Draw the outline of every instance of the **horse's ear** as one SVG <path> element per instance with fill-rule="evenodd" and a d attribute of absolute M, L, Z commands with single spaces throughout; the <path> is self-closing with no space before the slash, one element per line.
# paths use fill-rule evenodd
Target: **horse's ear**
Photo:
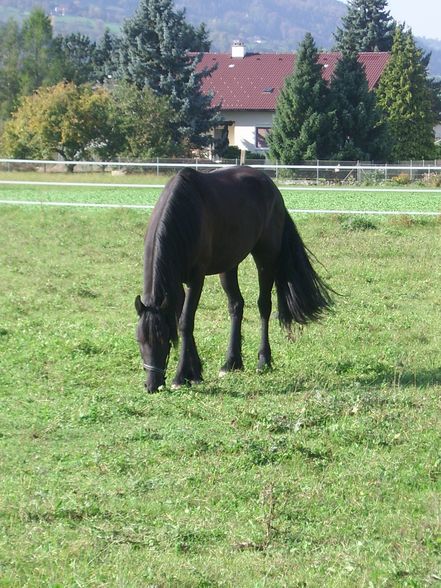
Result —
<path fill-rule="evenodd" d="M 137 312 L 138 316 L 141 316 L 143 312 L 144 312 L 146 308 L 141 299 L 140 295 L 138 295 L 135 299 L 135 308 Z"/>

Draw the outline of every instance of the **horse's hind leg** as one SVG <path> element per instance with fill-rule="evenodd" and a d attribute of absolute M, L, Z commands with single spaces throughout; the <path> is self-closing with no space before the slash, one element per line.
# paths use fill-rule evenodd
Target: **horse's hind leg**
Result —
<path fill-rule="evenodd" d="M 274 269 L 273 264 L 261 264 L 255 254 L 254 257 L 258 271 L 259 290 L 258 306 L 261 320 L 261 338 L 260 347 L 258 353 L 258 371 L 271 367 L 271 350 L 269 340 L 269 323 L 272 307 L 271 293 L 274 282 Z"/>
<path fill-rule="evenodd" d="M 244 301 L 239 288 L 237 272 L 239 268 L 235 268 L 227 272 L 220 274 L 220 281 L 228 299 L 228 304 L 231 323 L 230 339 L 225 362 L 220 371 L 220 376 L 228 372 L 234 370 L 243 369 L 243 364 L 241 350 L 241 327 L 243 315 Z"/>

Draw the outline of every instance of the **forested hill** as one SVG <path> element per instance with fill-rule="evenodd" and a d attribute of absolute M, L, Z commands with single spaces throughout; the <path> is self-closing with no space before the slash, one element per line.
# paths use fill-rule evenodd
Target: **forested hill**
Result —
<path fill-rule="evenodd" d="M 333 43 L 333 34 L 347 8 L 340 0 L 273 0 L 269 3 L 265 0 L 222 0 L 175 0 L 175 7 L 185 8 L 188 21 L 197 25 L 204 21 L 208 28 L 213 51 L 227 51 L 234 39 L 243 40 L 249 50 L 263 52 L 296 50 L 299 42 L 303 39 L 306 32 L 311 32 L 318 46 L 323 49 L 329 49 Z M 93 39 L 98 39 L 107 27 L 116 33 L 125 18 L 132 16 L 138 4 L 138 0 L 60 0 L 57 4 L 57 0 L 0 0 L 0 20 L 7 20 L 10 16 L 19 21 L 34 7 L 38 6 L 53 17 L 53 21 L 55 33 L 68 34 L 72 32 L 80 32 L 86 34 Z M 432 74 L 441 76 L 441 42 L 419 39 L 425 50 L 432 50 L 431 70 Z"/>
<path fill-rule="evenodd" d="M 270 2 L 263 0 L 225 0 L 220 3 L 216 0 L 176 0 L 176 6 L 186 7 L 188 18 L 192 23 L 205 22 L 210 32 L 214 50 L 228 50 L 233 39 L 243 40 L 251 50 L 266 51 L 294 51 L 307 32 L 311 32 L 318 46 L 322 48 L 330 48 L 333 43 L 333 33 L 346 11 L 345 3 L 335 0 L 274 0 Z"/>
<path fill-rule="evenodd" d="M 273 0 L 269 3 L 265 0 L 222 0 L 175 0 L 175 7 L 185 8 L 188 20 L 195 25 L 205 22 L 209 31 L 213 50 L 227 50 L 235 39 L 242 39 L 250 49 L 265 51 L 282 50 L 294 50 L 307 31 L 312 33 L 318 46 L 329 49 L 333 40 L 332 34 L 346 10 L 344 3 L 338 0 Z M 1 11 L 0 19 L 4 20 L 9 16 L 13 16 L 19 21 L 33 6 L 40 6 L 48 14 L 52 15 L 56 33 L 82 32 L 93 38 L 100 37 L 106 26 L 116 31 L 123 20 L 134 13 L 139 0 L 58 0 L 0 0 Z"/>

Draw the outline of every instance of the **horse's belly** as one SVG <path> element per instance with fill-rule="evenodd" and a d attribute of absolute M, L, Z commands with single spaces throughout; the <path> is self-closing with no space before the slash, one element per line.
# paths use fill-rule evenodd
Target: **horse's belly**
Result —
<path fill-rule="evenodd" d="M 253 250 L 258 240 L 259 236 L 256 231 L 247 231 L 244 227 L 242 231 L 236 233 L 229 231 L 225 233 L 222 237 L 212 241 L 207 261 L 206 270 L 207 275 L 223 273 L 228 271 L 239 265 Z"/>

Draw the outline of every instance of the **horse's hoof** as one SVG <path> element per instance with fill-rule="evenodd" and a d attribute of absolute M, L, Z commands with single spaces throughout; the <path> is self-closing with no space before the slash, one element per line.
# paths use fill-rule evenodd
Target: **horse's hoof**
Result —
<path fill-rule="evenodd" d="M 180 388 L 181 386 L 181 384 L 175 383 L 174 382 L 171 386 L 172 391 L 173 390 L 176 390 Z"/>
<path fill-rule="evenodd" d="M 218 374 L 219 378 L 224 378 L 229 372 L 227 370 L 221 369 Z"/>
<path fill-rule="evenodd" d="M 259 374 L 263 374 L 271 371 L 272 369 L 271 365 L 269 364 L 264 364 L 262 365 L 258 365 L 258 367 L 256 369 L 256 373 Z"/>

